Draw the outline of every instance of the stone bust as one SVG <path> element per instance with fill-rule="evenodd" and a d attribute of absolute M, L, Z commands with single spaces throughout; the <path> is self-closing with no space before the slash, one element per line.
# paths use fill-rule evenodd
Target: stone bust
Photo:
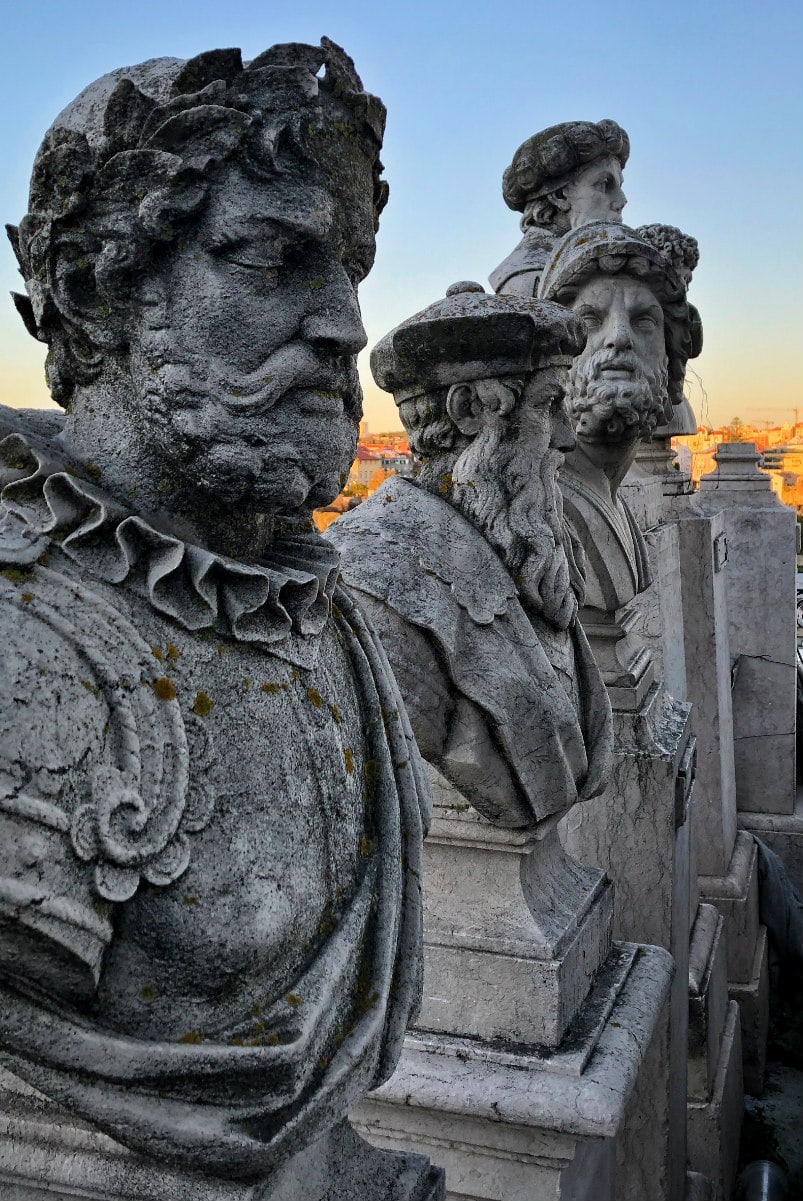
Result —
<path fill-rule="evenodd" d="M 385 108 L 366 92 L 345 52 L 325 39 L 320 46 L 275 46 L 245 65 L 238 50 L 212 51 L 190 60 L 158 59 L 108 74 L 81 93 L 54 122 L 36 158 L 27 216 L 10 233 L 27 289 L 15 302 L 31 334 L 48 344 L 47 373 L 53 396 L 67 411 L 61 422 L 3 409 L 0 419 L 0 620 L 7 667 L 0 691 L 0 1051 L 10 1071 L 134 1151 L 224 1181 L 269 1182 L 341 1124 L 355 1101 L 391 1074 L 419 992 L 419 860 L 426 786 L 399 694 L 378 640 L 338 580 L 338 553 L 314 532 L 308 513 L 334 497 L 353 457 L 362 407 L 355 357 L 365 343 L 356 289 L 372 265 L 378 216 L 387 196 L 379 159 Z M 306 1159 L 304 1197 L 319 1198 L 331 1186 Z"/>
<path fill-rule="evenodd" d="M 564 122 L 541 131 L 525 141 L 518 149 L 503 176 L 502 191 L 507 207 L 521 213 L 522 240 L 513 251 L 489 276 L 495 292 L 530 297 L 537 295 L 538 283 L 546 261 L 557 240 L 571 230 L 593 221 L 619 222 L 626 200 L 622 187 L 622 174 L 630 152 L 628 134 L 615 122 L 607 119 L 596 123 L 581 121 Z"/>
<path fill-rule="evenodd" d="M 488 821 L 511 828 L 529 828 L 602 790 L 608 773 L 611 736 L 607 697 L 576 614 L 583 589 L 581 566 L 563 519 L 556 473 L 574 442 L 564 398 L 568 366 L 584 343 L 582 325 L 570 312 L 550 303 L 489 296 L 477 284 L 458 284 L 441 300 L 397 327 L 374 347 L 371 364 L 378 385 L 392 392 L 420 466 L 414 480 L 389 479 L 372 497 L 330 526 L 330 535 L 343 552 L 343 572 L 377 625 L 400 684 L 423 755 Z"/>
<path fill-rule="evenodd" d="M 687 359 L 699 351 L 698 323 L 686 299 L 686 283 L 655 237 L 649 240 L 620 224 L 598 223 L 569 233 L 556 247 L 541 277 L 540 297 L 569 306 L 582 320 L 587 332 L 586 345 L 571 367 L 569 402 L 577 438 L 576 448 L 568 454 L 561 479 L 566 515 L 574 526 L 586 553 L 586 606 L 611 612 L 621 607 L 650 584 L 646 551 L 638 525 L 617 490 L 635 458 L 640 439 L 647 439 L 682 400 Z"/>

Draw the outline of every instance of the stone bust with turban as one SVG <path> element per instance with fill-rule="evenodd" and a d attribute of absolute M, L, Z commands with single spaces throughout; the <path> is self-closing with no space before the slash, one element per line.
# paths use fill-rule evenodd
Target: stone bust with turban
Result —
<path fill-rule="evenodd" d="M 539 279 L 547 258 L 557 239 L 573 229 L 595 220 L 620 221 L 626 198 L 622 190 L 622 172 L 628 160 L 630 147 L 627 133 L 614 121 L 606 119 L 596 123 L 581 121 L 564 122 L 541 131 L 528 139 L 519 147 L 503 176 L 502 193 L 508 207 L 522 214 L 520 224 L 524 236 L 518 246 L 491 274 L 490 281 L 495 291 L 524 296 L 535 296 Z"/>

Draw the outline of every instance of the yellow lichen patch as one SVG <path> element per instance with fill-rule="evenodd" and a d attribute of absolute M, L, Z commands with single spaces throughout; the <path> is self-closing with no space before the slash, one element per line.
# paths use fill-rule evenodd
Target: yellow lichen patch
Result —
<path fill-rule="evenodd" d="M 191 711 L 196 715 L 202 717 L 207 717 L 214 707 L 213 703 L 207 694 L 203 692 L 197 692 L 195 700 Z"/>
<path fill-rule="evenodd" d="M 14 584 L 18 584 L 28 580 L 31 575 L 31 571 L 19 568 L 11 567 L 7 567 L 1 570 L 0 574 Z"/>
<path fill-rule="evenodd" d="M 323 703 L 320 693 L 315 688 L 308 688 L 306 695 L 311 704 L 317 708 L 321 707 Z"/>
<path fill-rule="evenodd" d="M 243 690 L 246 692 L 250 690 L 252 682 L 251 676 L 245 676 L 243 680 Z"/>
<path fill-rule="evenodd" d="M 158 995 L 158 991 L 153 984 L 147 984 L 140 990 L 140 996 L 143 1001 L 147 1003 L 151 1003 L 157 999 Z"/>
<path fill-rule="evenodd" d="M 287 994 L 286 1000 L 288 1005 L 294 1008 L 300 1006 L 303 1002 L 301 997 L 294 993 Z"/>
<path fill-rule="evenodd" d="M 97 464 L 90 460 L 86 460 L 83 464 L 84 471 L 91 477 L 98 479 L 101 475 L 101 470 Z"/>
<path fill-rule="evenodd" d="M 441 495 L 445 495 L 449 493 L 453 486 L 453 478 L 451 473 L 440 473 L 439 480 L 438 490 Z"/>
<path fill-rule="evenodd" d="M 276 694 L 280 691 L 280 687 L 278 683 L 271 682 L 267 682 L 262 685 L 262 691 L 268 695 L 272 695 Z"/>
<path fill-rule="evenodd" d="M 166 644 L 167 655 L 172 661 L 176 661 L 179 657 L 180 653 L 178 649 L 175 645 L 170 642 Z"/>
<path fill-rule="evenodd" d="M 255 1002 L 251 1008 L 250 1013 L 253 1018 L 258 1018 L 262 1017 L 263 1013 L 263 1006 L 259 1002 Z"/>
<path fill-rule="evenodd" d="M 199 904 L 199 900 L 197 896 L 188 894 L 184 896 L 183 901 L 184 904 L 190 906 L 196 906 Z"/>
<path fill-rule="evenodd" d="M 355 769 L 353 754 L 351 748 L 346 747 L 344 750 L 345 767 L 348 774 L 352 774 Z"/>
<path fill-rule="evenodd" d="M 361 838 L 360 849 L 360 856 L 363 858 L 368 858 L 372 853 L 374 849 L 374 840 L 369 839 L 364 833 Z"/>
<path fill-rule="evenodd" d="M 275 1033 L 270 1033 L 267 1037 L 265 1041 L 267 1045 L 274 1046 L 281 1045 L 281 1039 L 279 1035 Z"/>
<path fill-rule="evenodd" d="M 187 1044 L 196 1045 L 201 1044 L 204 1040 L 200 1031 L 196 1030 L 191 1030 L 180 1036 L 178 1042 L 182 1044 Z"/>
<path fill-rule="evenodd" d="M 307 286 L 312 290 L 320 290 L 324 285 L 326 281 L 324 276 L 318 274 L 307 281 Z"/>
<path fill-rule="evenodd" d="M 85 689 L 96 697 L 100 696 L 100 687 L 92 682 L 87 680 L 81 680 L 80 683 Z"/>
<path fill-rule="evenodd" d="M 222 642 L 217 642 L 216 647 L 217 651 L 221 656 L 226 654 L 229 649 L 226 644 Z"/>
<path fill-rule="evenodd" d="M 151 652 L 154 657 L 160 662 L 164 662 L 164 655 L 160 648 L 156 647 L 153 647 Z"/>
<path fill-rule="evenodd" d="M 24 603 L 28 604 L 34 600 L 34 593 L 26 592 L 21 594 L 21 599 Z"/>
<path fill-rule="evenodd" d="M 161 677 L 153 682 L 152 687 L 154 692 L 158 699 L 165 701 L 176 699 L 176 690 L 171 680 L 166 677 Z"/>
<path fill-rule="evenodd" d="M 290 675 L 291 680 L 296 681 L 300 680 L 301 678 L 300 672 L 295 668 L 291 668 Z"/>
<path fill-rule="evenodd" d="M 332 703 L 331 708 L 332 715 L 334 720 L 337 724 L 340 724 L 342 720 L 340 711 L 338 707 L 335 703 Z"/>

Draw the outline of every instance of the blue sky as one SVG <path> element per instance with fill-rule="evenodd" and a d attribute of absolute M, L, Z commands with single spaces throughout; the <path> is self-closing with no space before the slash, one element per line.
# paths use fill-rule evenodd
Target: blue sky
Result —
<path fill-rule="evenodd" d="M 787 2 L 573 2 L 445 0 L 392 6 L 359 1 L 286 3 L 83 0 L 42 0 L 36 5 L 1 0 L 0 142 L 3 150 L 0 209 L 3 221 L 17 222 L 25 211 L 29 171 L 37 145 L 56 113 L 89 81 L 113 67 L 164 54 L 187 56 L 218 46 L 240 46 L 249 58 L 276 41 L 336 39 L 351 53 L 368 88 L 381 96 L 389 109 L 384 160 L 392 194 L 379 235 L 377 263 L 361 294 L 370 344 L 410 313 L 436 299 L 457 279 L 485 280 L 518 239 L 517 218 L 501 199 L 500 177 L 518 144 L 535 131 L 560 120 L 615 118 L 629 131 L 632 150 L 625 176 L 626 222 L 666 221 L 698 237 L 702 256 L 690 293 L 703 316 L 706 344 L 689 387 L 696 410 L 716 423 L 737 414 L 745 419 L 786 421 L 797 404 L 803 420 L 803 301 L 801 185 L 803 167 L 803 5 Z M 9 301 L 0 306 L 0 348 L 6 402 L 43 404 L 42 349 L 26 335 Z M 382 398 L 365 370 L 366 412 L 373 430 L 397 425 L 392 401 Z M 0 285 L 5 292 L 20 285 L 10 247 L 0 250 Z"/>

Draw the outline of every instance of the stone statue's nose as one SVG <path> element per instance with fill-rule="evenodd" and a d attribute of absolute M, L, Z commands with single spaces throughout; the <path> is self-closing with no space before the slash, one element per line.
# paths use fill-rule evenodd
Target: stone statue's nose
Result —
<path fill-rule="evenodd" d="M 304 339 L 330 350 L 339 355 L 355 355 L 367 345 L 367 336 L 364 328 L 356 295 L 348 278 L 341 268 L 342 279 L 331 278 L 318 293 L 318 302 L 313 310 L 304 317 L 301 331 Z"/>

